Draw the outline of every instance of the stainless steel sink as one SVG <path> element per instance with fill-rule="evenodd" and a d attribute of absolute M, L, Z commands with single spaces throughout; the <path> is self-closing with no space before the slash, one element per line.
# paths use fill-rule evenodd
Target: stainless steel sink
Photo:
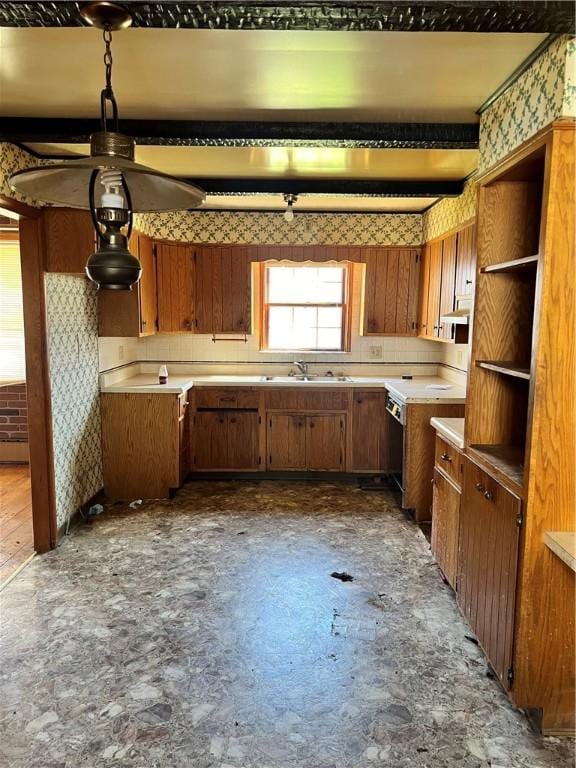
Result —
<path fill-rule="evenodd" d="M 345 376 L 323 376 L 310 374 L 306 376 L 301 375 L 285 376 L 265 376 L 261 377 L 261 381 L 266 382 L 305 384 L 336 384 L 346 382 L 352 382 L 352 378 Z"/>

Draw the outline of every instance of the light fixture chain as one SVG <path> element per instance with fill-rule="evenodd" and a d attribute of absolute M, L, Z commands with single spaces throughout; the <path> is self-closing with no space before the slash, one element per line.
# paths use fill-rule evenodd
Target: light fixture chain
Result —
<path fill-rule="evenodd" d="M 106 27 L 103 32 L 103 37 L 105 44 L 104 62 L 106 73 L 106 83 L 107 89 L 112 90 L 111 80 L 112 76 L 112 67 L 113 61 L 111 49 L 112 33 L 109 27 Z"/>

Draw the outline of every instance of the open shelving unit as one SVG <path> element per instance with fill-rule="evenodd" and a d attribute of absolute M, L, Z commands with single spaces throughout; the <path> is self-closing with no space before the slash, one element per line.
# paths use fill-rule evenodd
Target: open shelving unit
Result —
<path fill-rule="evenodd" d="M 481 187 L 479 201 L 478 257 L 470 385 L 467 408 L 467 445 L 472 456 L 518 495 L 522 495 L 526 440 L 528 431 L 535 309 L 541 246 L 540 242 L 545 163 L 545 150 L 539 148 L 515 165 L 504 170 Z"/>

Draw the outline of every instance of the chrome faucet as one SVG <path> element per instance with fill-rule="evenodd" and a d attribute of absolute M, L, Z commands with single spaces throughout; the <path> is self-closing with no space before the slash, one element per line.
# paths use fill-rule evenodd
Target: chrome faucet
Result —
<path fill-rule="evenodd" d="M 306 377 L 308 376 L 308 363 L 304 361 L 294 361 L 294 365 L 297 366 L 303 376 Z"/>

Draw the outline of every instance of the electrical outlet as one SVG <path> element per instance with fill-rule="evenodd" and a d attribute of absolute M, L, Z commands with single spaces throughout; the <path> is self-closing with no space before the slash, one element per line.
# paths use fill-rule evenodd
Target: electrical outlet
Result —
<path fill-rule="evenodd" d="M 369 357 L 372 359 L 382 359 L 383 351 L 381 346 L 380 346 L 373 345 L 369 347 Z"/>
<path fill-rule="evenodd" d="M 118 358 L 120 362 L 124 360 L 124 347 L 123 345 L 119 345 L 118 350 Z"/>

